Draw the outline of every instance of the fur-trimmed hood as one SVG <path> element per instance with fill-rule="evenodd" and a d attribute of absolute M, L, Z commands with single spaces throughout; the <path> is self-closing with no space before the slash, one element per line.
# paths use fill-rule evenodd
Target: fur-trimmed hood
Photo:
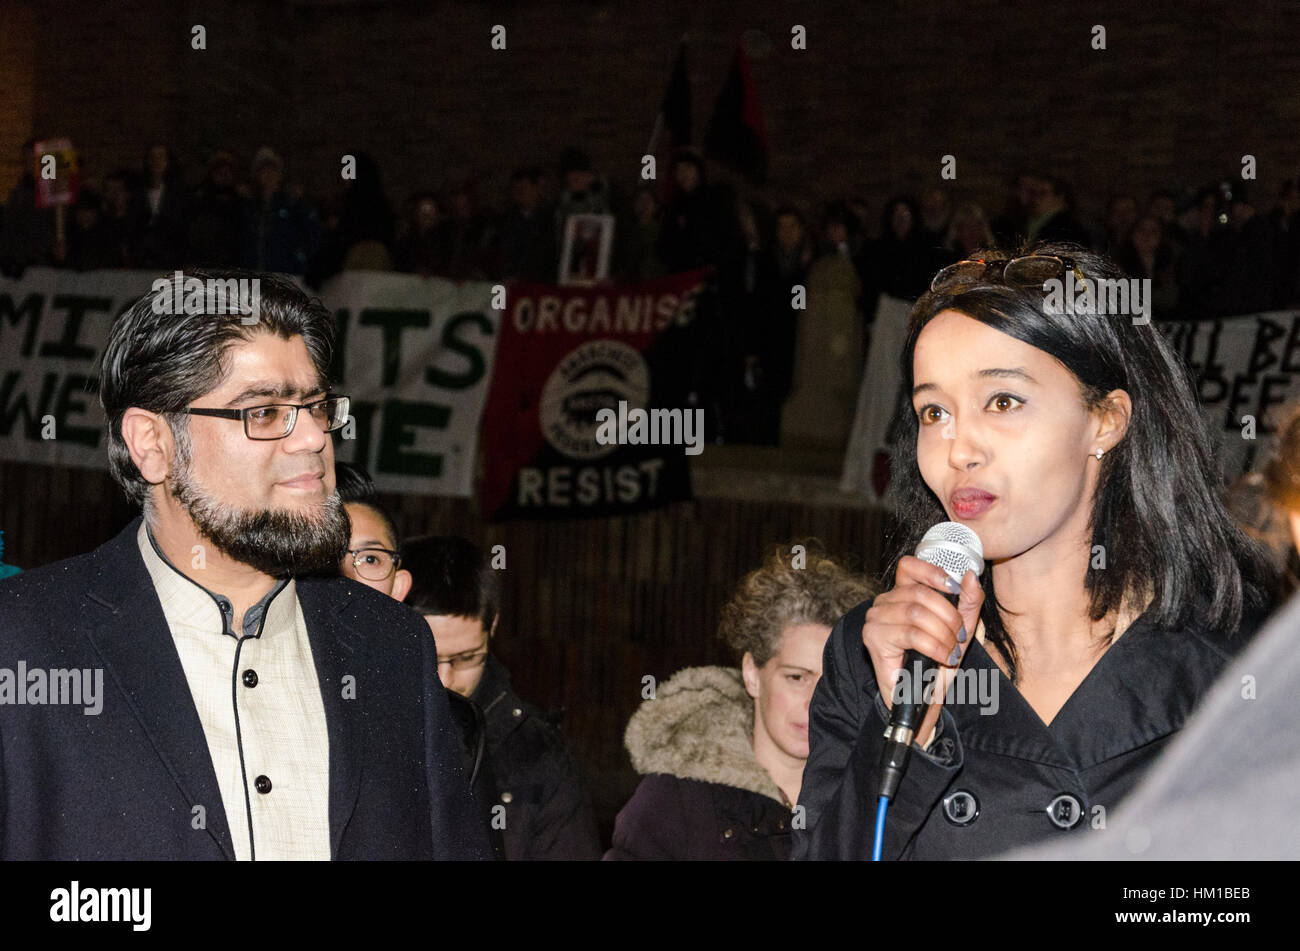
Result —
<path fill-rule="evenodd" d="M 753 727 L 753 700 L 745 689 L 739 669 L 716 666 L 685 668 L 657 687 L 654 699 L 645 700 L 629 721 L 624 740 L 635 769 L 641 774 L 662 773 L 686 779 L 722 784 L 758 793 L 783 803 L 783 795 L 765 768 L 756 761 L 752 746 Z"/>

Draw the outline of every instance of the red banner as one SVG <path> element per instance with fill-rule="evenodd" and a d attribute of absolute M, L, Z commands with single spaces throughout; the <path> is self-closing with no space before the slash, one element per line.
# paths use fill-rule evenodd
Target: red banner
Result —
<path fill-rule="evenodd" d="M 584 288 L 518 284 L 509 289 L 500 327 L 493 381 L 486 408 L 482 443 L 485 465 L 483 499 L 485 511 L 494 518 L 541 518 L 609 515 L 644 510 L 691 497 L 687 455 L 698 453 L 703 436 L 703 411 L 687 404 L 685 379 L 690 359 L 694 298 L 708 273 L 707 269 L 667 276 L 642 284 Z"/>

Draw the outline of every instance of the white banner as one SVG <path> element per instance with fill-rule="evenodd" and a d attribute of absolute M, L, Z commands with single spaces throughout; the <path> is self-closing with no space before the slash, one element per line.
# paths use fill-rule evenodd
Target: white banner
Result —
<path fill-rule="evenodd" d="M 883 502 L 887 493 L 889 470 L 889 446 L 893 444 L 889 432 L 901 383 L 898 362 L 904 341 L 911 303 L 881 292 L 872 326 L 869 353 L 859 393 L 839 488 L 845 492 L 863 495 L 875 502 Z"/>
<path fill-rule="evenodd" d="M 479 428 L 491 380 L 498 316 L 489 306 L 491 285 L 379 272 L 346 272 L 326 283 L 319 297 L 338 319 L 339 332 L 335 358 L 335 391 L 352 399 L 351 419 L 336 441 L 337 458 L 358 462 L 372 474 L 380 491 L 459 496 L 471 495 Z M 0 460 L 97 469 L 107 469 L 105 419 L 98 400 L 99 361 L 113 318 L 168 274 L 139 271 L 69 271 L 31 267 L 19 281 L 0 279 Z"/>
<path fill-rule="evenodd" d="M 1283 406 L 1300 399 L 1300 311 L 1277 311 L 1203 321 L 1162 323 L 1160 328 L 1191 369 L 1206 420 L 1218 441 L 1218 455 L 1226 482 L 1255 467 L 1272 451 Z M 903 399 L 898 361 L 904 338 L 909 304 L 882 295 L 872 332 L 871 347 L 843 468 L 840 487 L 888 507 L 887 479 L 895 440 L 890 428 L 896 408 Z"/>

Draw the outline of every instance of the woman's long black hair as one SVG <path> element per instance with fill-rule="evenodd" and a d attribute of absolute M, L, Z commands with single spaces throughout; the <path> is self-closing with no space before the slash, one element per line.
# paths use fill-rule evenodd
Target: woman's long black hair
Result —
<path fill-rule="evenodd" d="M 947 518 L 943 506 L 921 477 L 916 454 L 918 420 L 911 402 L 914 350 L 921 331 L 940 312 L 953 309 L 1053 356 L 1080 381 L 1084 405 L 1099 408 L 1108 392 L 1123 388 L 1132 399 L 1132 415 L 1125 437 L 1103 456 L 1091 520 L 1092 546 L 1104 546 L 1104 569 L 1092 558 L 1084 582 L 1090 594 L 1090 617 L 1098 621 L 1128 601 L 1153 593 L 1147 616 L 1160 628 L 1181 629 L 1193 625 L 1232 636 L 1246 614 L 1267 608 L 1276 584 L 1275 574 L 1262 549 L 1235 526 L 1221 498 L 1221 470 L 1213 454 L 1214 440 L 1203 420 L 1188 371 L 1153 323 L 1135 324 L 1129 314 L 1048 313 L 1043 289 L 1004 282 L 997 267 L 983 277 L 947 282 L 921 296 L 912 309 L 901 359 L 903 394 L 894 428 L 897 435 L 892 489 L 901 520 L 890 578 L 900 557 L 911 553 L 928 527 Z M 1112 262 L 1071 243 L 1043 243 L 1017 252 L 1068 258 L 1088 280 L 1126 277 Z M 981 613 L 987 636 L 1007 661 L 1014 683 L 1017 658 L 997 600 L 991 567 L 981 577 L 986 598 Z M 1004 251 L 986 251 L 972 256 L 991 261 L 1014 256 Z"/>

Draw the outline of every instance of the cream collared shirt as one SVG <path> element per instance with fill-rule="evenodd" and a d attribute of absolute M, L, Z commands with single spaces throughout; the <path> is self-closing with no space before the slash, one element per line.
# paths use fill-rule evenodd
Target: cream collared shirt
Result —
<path fill-rule="evenodd" d="M 245 612 L 243 637 L 234 634 L 229 600 L 195 583 L 159 554 L 143 521 L 136 539 L 166 617 L 204 732 L 238 860 L 328 860 L 331 856 L 329 817 L 329 739 L 324 708 L 304 619 L 293 579 L 279 582 L 262 602 Z"/>

